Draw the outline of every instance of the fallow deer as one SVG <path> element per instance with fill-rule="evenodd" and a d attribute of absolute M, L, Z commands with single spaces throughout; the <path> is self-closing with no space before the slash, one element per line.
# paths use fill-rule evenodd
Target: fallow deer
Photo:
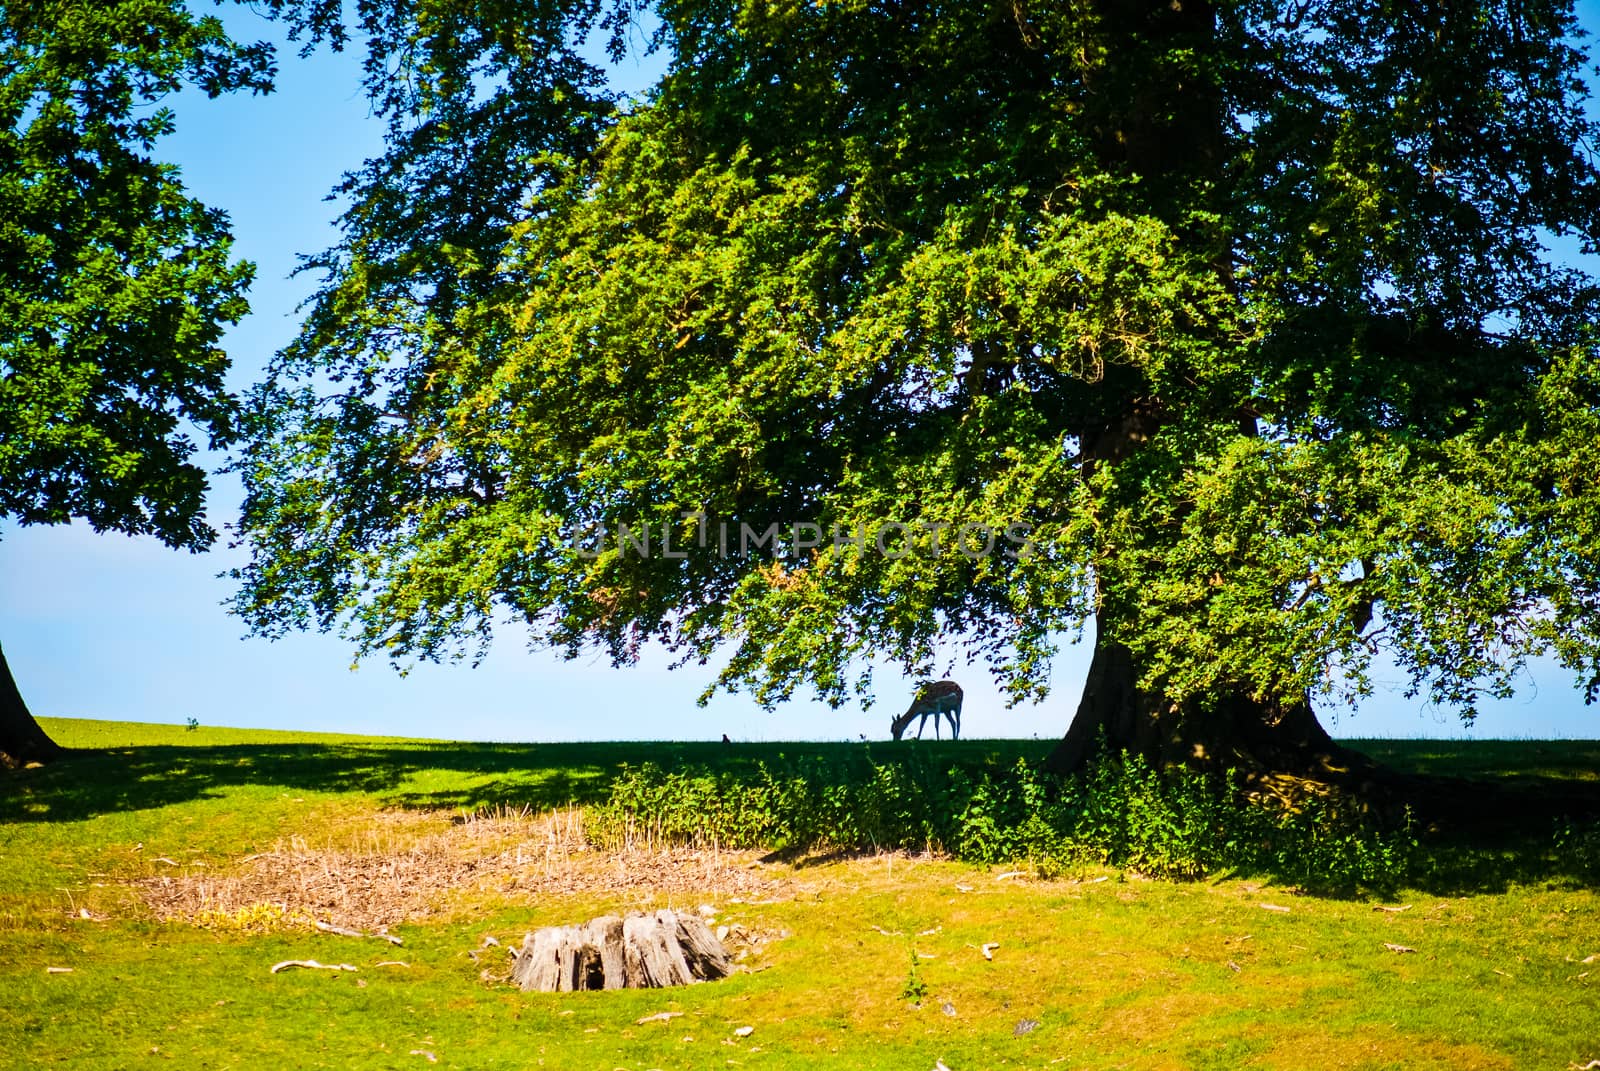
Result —
<path fill-rule="evenodd" d="M 917 736 L 921 738 L 928 717 L 934 718 L 936 740 L 939 736 L 939 719 L 941 714 L 949 719 L 952 733 L 952 740 L 958 738 L 963 694 L 961 687 L 954 681 L 946 680 L 923 686 L 918 692 L 911 705 L 905 713 L 892 720 L 891 729 L 893 739 L 899 741 L 913 719 L 920 717 Z"/>

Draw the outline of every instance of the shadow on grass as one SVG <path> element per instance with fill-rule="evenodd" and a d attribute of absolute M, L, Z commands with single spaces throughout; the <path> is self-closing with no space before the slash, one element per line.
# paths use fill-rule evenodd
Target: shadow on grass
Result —
<path fill-rule="evenodd" d="M 1489 740 L 1355 740 L 1347 743 L 1397 772 L 1415 778 L 1422 850 L 1413 865 L 1415 886 L 1442 895 L 1500 892 L 1515 884 L 1561 883 L 1588 886 L 1600 884 L 1600 740 Z"/>
<path fill-rule="evenodd" d="M 540 809 L 605 801 L 619 768 L 651 763 L 664 769 L 712 769 L 735 782 L 760 780 L 763 766 L 784 768 L 798 762 L 844 782 L 876 763 L 909 764 L 916 767 L 1003 766 L 1043 758 L 1049 742 L 964 740 L 958 742 L 751 744 L 628 742 L 553 744 L 386 743 L 260 743 L 189 746 L 159 745 L 74 750 L 66 760 L 41 768 L 0 773 L 0 823 L 69 822 L 104 814 L 150 809 L 228 795 L 232 789 L 248 786 L 364 796 L 380 807 L 476 810 L 527 806 Z M 1444 805 L 1422 815 L 1421 842 L 1407 884 L 1438 896 L 1501 891 L 1514 884 L 1554 883 L 1591 885 L 1600 882 L 1600 742 L 1504 742 L 1360 741 L 1354 745 L 1402 772 L 1453 784 Z M 816 853 L 790 849 L 773 857 L 815 862 Z"/>
<path fill-rule="evenodd" d="M 236 786 L 272 786 L 286 790 L 368 795 L 386 807 L 483 809 L 504 804 L 541 808 L 593 801 L 604 796 L 611 772 L 622 762 L 640 762 L 663 752 L 627 745 L 418 744 L 387 745 L 311 744 L 231 744 L 211 746 L 150 746 L 74 750 L 62 761 L 1 776 L 0 821 L 75 821 L 105 813 L 156 808 L 222 795 Z"/>
<path fill-rule="evenodd" d="M 653 741 L 555 744 L 394 743 L 158 745 L 71 750 L 65 759 L 42 767 L 0 773 L 0 822 L 77 821 L 101 814 L 157 808 L 222 795 L 235 786 L 274 786 L 285 790 L 367 795 L 382 807 L 486 810 L 505 805 L 538 809 L 599 802 L 606 797 L 613 777 L 622 766 L 652 763 L 665 769 L 714 767 L 734 777 L 757 776 L 761 764 L 784 766 L 791 756 L 821 759 L 844 772 L 886 757 L 906 761 L 938 749 L 939 762 L 988 761 L 1038 757 L 1048 745 L 1030 741 L 964 741 L 940 744 L 879 745 L 876 752 L 861 744 L 735 744 Z"/>

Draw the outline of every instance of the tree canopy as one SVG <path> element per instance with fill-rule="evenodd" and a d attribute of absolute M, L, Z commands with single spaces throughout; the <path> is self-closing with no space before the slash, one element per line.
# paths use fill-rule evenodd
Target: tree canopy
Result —
<path fill-rule="evenodd" d="M 221 386 L 228 359 L 219 344 L 223 330 L 248 311 L 243 296 L 254 269 L 231 260 L 226 215 L 187 196 L 176 168 L 152 157 L 155 143 L 173 129 L 174 114 L 159 101 L 189 84 L 213 96 L 233 89 L 267 90 L 273 68 L 267 47 L 230 42 L 215 18 L 197 19 L 179 4 L 134 0 L 108 4 L 13 3 L 0 8 L 0 318 L 0 513 L 27 525 L 85 518 L 98 529 L 153 534 L 175 547 L 201 548 L 215 537 L 201 517 L 206 475 L 190 458 L 196 447 L 190 426 L 212 447 L 232 441 L 234 401 Z"/>
<path fill-rule="evenodd" d="M 597 645 L 622 663 L 656 639 L 692 661 L 728 653 L 719 681 L 774 704 L 807 685 L 836 702 L 869 690 L 873 656 L 927 677 L 942 637 L 958 637 L 1016 699 L 1043 694 L 1055 644 L 1094 622 L 1098 655 L 1078 722 L 1143 746 L 1187 745 L 1203 722 L 1284 724 L 1314 696 L 1358 701 L 1384 651 L 1433 699 L 1471 716 L 1478 694 L 1506 692 L 1528 658 L 1551 653 L 1600 689 L 1600 356 L 1597 282 L 1550 252 L 1557 239 L 1595 249 L 1600 206 L 1586 62 L 1570 3 L 1100 0 L 1090 3 L 743 3 L 504 5 L 420 0 L 368 10 L 369 84 L 392 122 L 388 154 L 349 176 L 342 243 L 313 262 L 326 276 L 303 330 L 251 398 L 243 534 L 253 549 L 235 606 L 254 629 L 347 628 L 363 652 L 426 659 L 475 652 L 503 617 L 569 654 Z M 610 93 L 582 43 L 608 31 L 615 46 L 642 24 L 668 64 L 662 81 L 638 100 Z M 331 8 L 284 5 L 303 30 L 335 33 Z M 739 541 L 778 525 L 778 544 Z"/>
<path fill-rule="evenodd" d="M 154 157 L 156 142 L 173 129 L 174 116 L 161 99 L 189 85 L 208 93 L 269 89 L 274 64 L 268 46 L 233 43 L 215 18 L 199 18 L 172 0 L 126 0 L 89 4 L 6 0 L 0 7 L 0 514 L 25 525 L 87 520 L 96 530 L 153 535 L 170 546 L 201 550 L 216 538 L 203 518 L 207 473 L 193 458 L 198 446 L 223 447 L 236 437 L 237 402 L 222 383 L 229 362 L 219 343 L 224 329 L 244 315 L 252 265 L 231 260 L 227 216 L 187 195 L 176 168 Z M 51 749 L 27 712 L 0 657 L 0 756 L 32 758 Z"/>

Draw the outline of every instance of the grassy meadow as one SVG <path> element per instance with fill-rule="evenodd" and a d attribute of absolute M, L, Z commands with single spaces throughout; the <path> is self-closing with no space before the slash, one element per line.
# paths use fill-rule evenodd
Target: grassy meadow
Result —
<path fill-rule="evenodd" d="M 0 1067 L 597 1069 L 828 1068 L 974 1071 L 991 1068 L 1568 1068 L 1600 1059 L 1600 914 L 1593 830 L 1422 831 L 1418 863 L 1401 889 L 1315 896 L 1271 873 L 1225 870 L 1178 882 L 1092 862 L 1047 872 L 1026 862 L 977 866 L 918 851 L 780 851 L 669 839 L 646 827 L 595 834 L 623 765 L 739 771 L 801 758 L 846 769 L 869 751 L 861 745 L 581 744 L 497 745 L 43 719 L 58 742 L 95 751 L 56 766 L 0 774 Z M 530 928 L 661 905 L 705 912 L 727 927 L 742 969 L 724 981 L 672 990 L 574 994 L 521 993 L 505 983 L 509 951 Z M 1600 743 L 1385 742 L 1361 746 L 1399 768 L 1512 783 L 1531 793 L 1588 786 L 1600 778 Z M 977 741 L 869 745 L 873 760 L 1009 765 L 1041 754 L 1047 742 Z M 320 932 L 315 922 L 393 935 L 403 943 Z M 270 970 L 286 959 L 356 968 Z"/>

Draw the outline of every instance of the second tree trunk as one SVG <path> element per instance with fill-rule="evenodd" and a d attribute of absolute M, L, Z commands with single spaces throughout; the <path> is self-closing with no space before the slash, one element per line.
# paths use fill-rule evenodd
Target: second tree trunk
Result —
<path fill-rule="evenodd" d="M 23 699 L 11 672 L 2 648 L 0 650 L 0 766 L 18 766 L 33 762 L 44 762 L 58 757 L 65 751 L 48 736 L 33 717 Z"/>

